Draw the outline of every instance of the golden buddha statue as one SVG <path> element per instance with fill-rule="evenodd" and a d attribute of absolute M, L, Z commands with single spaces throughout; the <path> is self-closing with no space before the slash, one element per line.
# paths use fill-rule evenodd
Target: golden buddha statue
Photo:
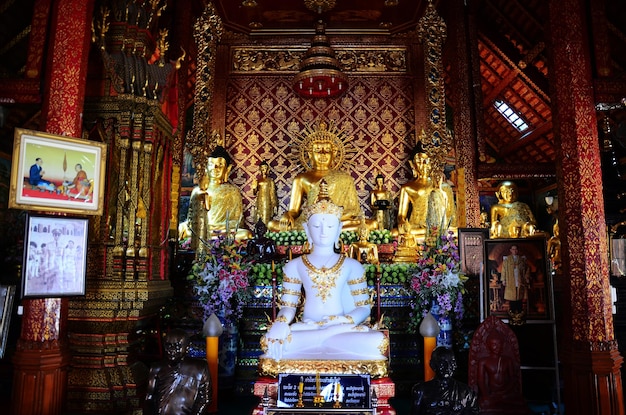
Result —
<path fill-rule="evenodd" d="M 269 164 L 264 160 L 260 165 L 259 169 L 260 173 L 260 178 L 253 181 L 252 186 L 252 190 L 256 197 L 256 217 L 261 220 L 267 226 L 277 212 L 278 202 L 275 182 L 268 176 L 269 170 Z"/>
<path fill-rule="evenodd" d="M 330 129 L 325 122 L 320 122 L 318 126 L 310 131 L 298 146 L 300 150 L 299 155 L 301 164 L 309 169 L 295 176 L 292 186 L 288 211 L 284 213 L 279 221 L 271 221 L 268 227 L 273 231 L 281 231 L 295 229 L 302 229 L 303 218 L 301 213 L 308 203 L 315 201 L 319 193 L 319 184 L 322 179 L 326 179 L 330 199 L 337 205 L 343 207 L 342 224 L 344 230 L 356 231 L 360 223 L 361 210 L 354 180 L 350 174 L 337 169 L 343 162 L 345 155 L 345 149 L 344 144 L 337 134 Z M 375 226 L 371 220 L 368 226 Z"/>
<path fill-rule="evenodd" d="M 238 188 L 227 182 L 228 176 L 232 168 L 230 156 L 222 146 L 217 146 L 213 152 L 209 155 L 204 176 L 200 179 L 200 183 L 192 192 L 187 222 L 187 227 L 191 236 L 191 247 L 196 251 L 196 255 L 207 250 L 206 244 L 202 242 L 224 233 L 233 234 L 237 240 L 249 239 L 253 235 L 250 231 L 241 227 L 243 215 L 243 205 L 241 193 Z"/>
<path fill-rule="evenodd" d="M 376 186 L 370 193 L 370 201 L 372 209 L 375 215 L 375 219 L 379 230 L 387 229 L 390 230 L 392 226 L 392 220 L 391 216 L 392 206 L 392 194 L 385 187 L 383 174 L 377 174 L 375 178 Z"/>
<path fill-rule="evenodd" d="M 368 241 L 369 230 L 363 218 L 359 227 L 359 235 L 360 237 L 358 241 L 351 244 L 348 252 L 348 256 L 357 260 L 362 263 L 378 264 L 379 262 L 377 245 Z"/>
<path fill-rule="evenodd" d="M 536 220 L 530 208 L 526 203 L 518 201 L 518 189 L 516 184 L 510 181 L 504 181 L 499 186 L 496 196 L 499 202 L 491 207 L 491 219 L 490 238 L 512 238 L 527 237 L 536 234 Z"/>
<path fill-rule="evenodd" d="M 439 176 L 433 176 L 431 160 L 430 156 L 423 148 L 419 141 L 411 153 L 409 162 L 415 179 L 403 185 L 400 191 L 397 221 L 398 228 L 393 231 L 394 235 L 411 235 L 415 238 L 420 239 L 424 237 L 428 228 L 455 227 L 455 208 L 453 190 L 443 179 L 443 172 L 439 172 Z M 406 236 L 408 243 L 412 244 L 411 238 Z"/>
<path fill-rule="evenodd" d="M 556 272 L 560 271 L 562 261 L 561 260 L 561 243 L 559 235 L 559 225 L 557 220 L 553 226 L 553 236 L 548 239 L 547 246 L 547 252 L 551 263 L 552 269 Z"/>

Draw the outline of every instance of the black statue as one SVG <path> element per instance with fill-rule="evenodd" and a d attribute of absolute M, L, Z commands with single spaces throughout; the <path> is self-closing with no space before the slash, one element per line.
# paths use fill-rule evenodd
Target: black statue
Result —
<path fill-rule="evenodd" d="M 412 390 L 412 402 L 411 415 L 474 415 L 479 413 L 479 409 L 476 394 L 469 386 L 452 378 L 457 366 L 455 356 L 451 349 L 444 347 L 437 347 L 432 354 L 430 364 L 435 373 L 434 379 L 416 384 Z"/>
<path fill-rule="evenodd" d="M 174 328 L 167 333 L 164 343 L 164 350 L 168 359 L 153 364 L 150 370 L 146 398 L 147 414 L 180 415 L 200 415 L 211 402 L 212 398 L 212 385 L 207 363 L 203 360 L 188 358 L 186 354 L 189 339 L 184 331 Z"/>
<path fill-rule="evenodd" d="M 247 241 L 247 251 L 250 256 L 258 262 L 263 263 L 268 263 L 276 258 L 276 249 L 275 242 L 266 236 L 267 228 L 264 222 L 260 218 L 255 225 L 255 237 Z"/>

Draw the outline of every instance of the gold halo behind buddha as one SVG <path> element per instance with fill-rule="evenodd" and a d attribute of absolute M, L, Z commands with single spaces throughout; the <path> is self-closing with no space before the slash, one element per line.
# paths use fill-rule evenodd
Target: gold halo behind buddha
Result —
<path fill-rule="evenodd" d="M 329 168 L 333 170 L 341 168 L 344 164 L 348 164 L 348 154 L 355 151 L 349 147 L 349 142 L 350 136 L 336 126 L 332 121 L 328 124 L 324 121 L 320 121 L 314 124 L 306 126 L 299 139 L 294 140 L 294 144 L 297 151 L 297 158 L 304 169 L 309 170 L 313 168 L 309 155 L 314 144 L 331 143 L 334 149 L 333 158 L 333 163 Z"/>

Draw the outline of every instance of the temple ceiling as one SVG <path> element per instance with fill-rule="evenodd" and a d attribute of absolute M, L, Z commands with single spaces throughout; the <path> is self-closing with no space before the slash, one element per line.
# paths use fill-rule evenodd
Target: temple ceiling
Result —
<path fill-rule="evenodd" d="M 484 178 L 495 168 L 488 165 L 524 166 L 530 164 L 554 164 L 556 156 L 555 138 L 553 133 L 549 81 L 548 2 L 541 0 L 478 0 L 466 2 L 470 20 L 476 22 L 477 56 L 480 66 L 480 86 L 482 97 L 478 123 L 485 141 L 486 156 L 478 170 Z M 314 21 L 321 18 L 326 22 L 329 36 L 355 35 L 394 36 L 414 30 L 425 9 L 427 1 L 385 0 L 360 1 L 351 0 L 215 0 L 214 4 L 223 21 L 225 30 L 254 39 L 274 38 L 285 43 L 290 38 L 308 38 L 313 32 Z M 29 128 L 37 128 L 37 97 L 28 96 L 29 102 L 11 99 L 9 92 L 17 80 L 22 82 L 28 77 L 25 73 L 29 36 L 33 21 L 34 0 L 4 2 L 0 10 L 0 130 L 0 151 L 10 152 L 14 127 L 29 124 Z M 589 2 L 590 23 L 595 36 L 601 35 L 603 40 L 595 45 L 594 56 L 597 63 L 594 73 L 597 102 L 611 104 L 619 101 L 626 89 L 626 3 L 608 0 L 604 2 Z M 192 24 L 203 11 L 203 1 L 176 2 L 172 0 L 163 0 L 169 3 L 160 20 L 170 28 L 171 43 L 193 54 L 195 49 L 178 38 L 175 28 L 183 24 Z M 601 113 L 609 117 L 616 130 L 625 129 L 626 111 L 622 108 Z M 441 15 L 447 19 L 446 2 L 433 1 Z M 446 62 L 446 71 L 454 71 L 454 63 Z M 177 54 L 179 49 L 172 47 L 170 53 Z M 500 102 L 507 105 L 498 109 Z"/>

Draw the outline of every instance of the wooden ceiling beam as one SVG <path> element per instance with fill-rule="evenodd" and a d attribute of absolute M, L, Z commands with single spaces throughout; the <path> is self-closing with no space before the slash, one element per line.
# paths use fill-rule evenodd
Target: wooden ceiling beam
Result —
<path fill-rule="evenodd" d="M 504 157 L 518 150 L 523 147 L 528 146 L 533 143 L 534 143 L 537 138 L 551 131 L 553 125 L 551 121 L 547 121 L 536 128 L 523 135 L 520 139 L 516 140 L 504 147 L 500 151 L 500 155 Z"/>
<path fill-rule="evenodd" d="M 518 77 L 518 71 L 513 68 L 507 74 L 504 78 L 502 78 L 489 94 L 484 97 L 483 102 L 483 107 L 490 106 L 495 99 L 499 96 L 504 89 L 508 87 L 513 80 Z"/>

